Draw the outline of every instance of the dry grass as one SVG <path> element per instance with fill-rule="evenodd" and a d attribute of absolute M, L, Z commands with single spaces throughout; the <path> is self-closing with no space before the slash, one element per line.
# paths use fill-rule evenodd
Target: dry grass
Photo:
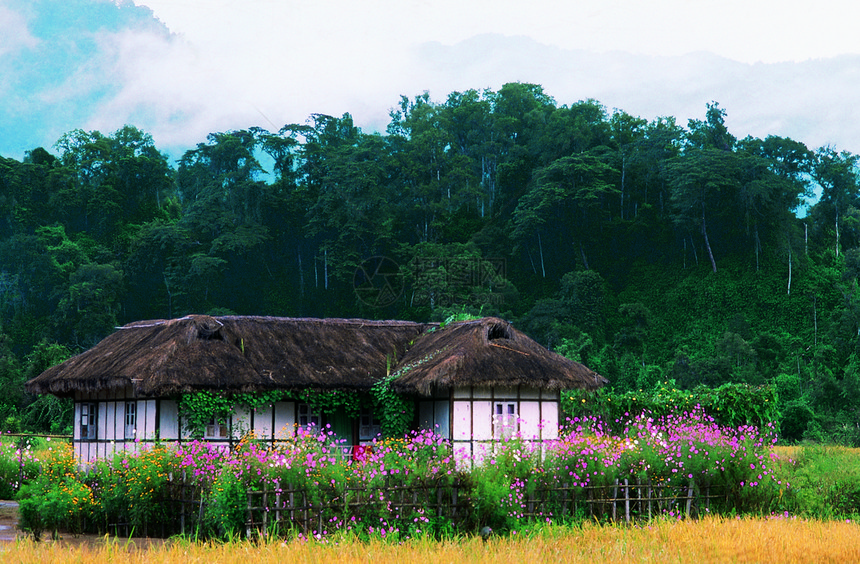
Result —
<path fill-rule="evenodd" d="M 281 562 L 338 564 L 371 562 L 375 564 L 447 562 L 460 563 L 511 561 L 515 562 L 620 563 L 795 563 L 860 563 L 860 525 L 842 521 L 806 521 L 793 519 L 707 518 L 699 521 L 657 522 L 641 527 L 622 527 L 587 525 L 580 529 L 549 528 L 531 538 L 494 538 L 485 543 L 476 538 L 445 542 L 419 540 L 397 545 L 375 541 L 365 543 L 349 540 L 337 545 L 311 542 L 271 543 L 256 545 L 247 543 L 201 544 L 170 542 L 163 544 L 142 544 L 100 541 L 89 543 L 44 542 L 40 544 L 27 540 L 0 546 L 0 561 L 26 563 L 59 562 L 116 563 L 222 563 L 261 564 Z"/>

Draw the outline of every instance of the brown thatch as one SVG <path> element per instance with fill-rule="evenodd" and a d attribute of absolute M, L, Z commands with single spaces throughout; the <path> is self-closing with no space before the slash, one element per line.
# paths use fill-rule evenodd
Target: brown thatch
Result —
<path fill-rule="evenodd" d="M 549 390 L 578 389 L 594 390 L 608 383 L 606 379 L 584 366 L 546 349 L 502 319 L 496 318 L 484 318 L 477 320 L 453 323 L 424 335 L 411 348 L 398 366 L 399 375 L 392 381 L 392 388 L 395 392 L 428 396 L 435 390 L 442 390 L 457 386 L 526 386 Z"/>
<path fill-rule="evenodd" d="M 122 327 L 89 350 L 47 370 L 26 384 L 28 392 L 69 396 L 77 392 L 93 392 L 132 387 L 138 396 L 155 397 L 204 390 L 242 392 L 281 389 L 322 389 L 367 390 L 392 371 L 398 373 L 391 387 L 401 393 L 428 395 L 434 390 L 466 385 L 495 386 L 525 385 L 546 389 L 596 389 L 607 381 L 582 365 L 551 353 L 498 317 L 451 324 L 441 329 L 435 325 L 401 321 L 375 321 L 352 319 L 303 319 L 264 317 L 213 317 L 197 315 L 178 319 L 135 322 Z"/>
<path fill-rule="evenodd" d="M 403 358 L 407 345 L 422 333 L 429 325 L 402 321 L 375 321 L 348 319 L 299 319 L 264 317 L 225 317 L 190 316 L 179 319 L 135 322 L 122 327 L 91 349 L 48 370 L 27 383 L 28 392 L 68 396 L 77 391 L 99 391 L 132 386 L 139 396 L 167 396 L 189 391 L 216 390 L 239 392 L 283 389 L 367 389 L 386 374 L 394 359 Z"/>

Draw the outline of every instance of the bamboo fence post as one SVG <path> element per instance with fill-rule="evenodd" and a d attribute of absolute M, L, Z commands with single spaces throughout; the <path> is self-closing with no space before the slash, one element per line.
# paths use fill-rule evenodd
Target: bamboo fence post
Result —
<path fill-rule="evenodd" d="M 586 486 L 586 492 L 585 496 L 587 498 L 585 502 L 588 507 L 588 513 L 589 517 L 594 517 L 594 488 L 591 486 Z"/>
<path fill-rule="evenodd" d="M 268 530 L 268 489 L 264 487 L 262 494 L 262 535 L 266 535 Z"/>
<path fill-rule="evenodd" d="M 185 536 L 185 515 L 186 511 L 185 502 L 186 497 L 185 492 L 186 470 L 182 469 L 182 478 L 179 487 L 180 497 L 179 501 L 180 523 L 180 531 L 181 535 Z M 169 481 L 173 481 L 173 475 L 171 471 L 168 477 Z"/>
<path fill-rule="evenodd" d="M 276 483 L 276 497 L 275 504 L 276 502 L 275 521 L 276 527 L 280 527 L 282 518 L 281 509 L 282 504 L 281 497 L 281 490 L 278 483 Z"/>
<path fill-rule="evenodd" d="M 693 494 L 694 483 L 693 479 L 690 479 L 688 485 L 687 494 L 686 513 L 686 517 L 689 518 L 690 516 Z"/>
<path fill-rule="evenodd" d="M 611 502 L 612 510 L 612 520 L 613 522 L 617 521 L 617 510 L 616 506 L 618 497 L 618 486 L 619 482 L 616 478 L 613 489 L 613 493 Z"/>
<path fill-rule="evenodd" d="M 288 490 L 289 517 L 291 521 L 295 521 L 296 516 L 295 513 L 295 502 L 293 486 L 292 484 L 287 484 Z"/>
<path fill-rule="evenodd" d="M 649 520 L 653 519 L 652 518 L 652 487 L 650 477 L 647 480 L 647 488 L 648 508 L 648 512 Z"/>
<path fill-rule="evenodd" d="M 625 503 L 625 521 L 628 525 L 630 521 L 630 500 L 628 479 L 626 477 L 624 481 Z"/>
<path fill-rule="evenodd" d="M 251 537 L 251 529 L 253 521 L 252 504 L 252 495 L 251 491 L 246 492 L 247 498 L 247 507 L 248 519 L 246 523 L 246 537 L 249 538 Z"/>
<path fill-rule="evenodd" d="M 562 483 L 561 486 L 562 486 L 560 512 L 560 516 L 563 517 L 567 515 L 567 499 L 569 491 L 569 483 Z"/>

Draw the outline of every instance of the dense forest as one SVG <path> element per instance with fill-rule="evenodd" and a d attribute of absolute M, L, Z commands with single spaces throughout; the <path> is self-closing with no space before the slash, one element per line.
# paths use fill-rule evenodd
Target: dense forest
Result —
<path fill-rule="evenodd" d="M 536 84 L 510 83 L 497 90 L 455 92 L 439 103 L 426 94 L 398 101 L 385 134 L 363 132 L 350 118 L 317 114 L 273 132 L 258 128 L 212 134 L 174 163 L 155 146 L 151 135 L 129 125 L 109 135 L 78 130 L 65 134 L 52 149 L 34 148 L 22 160 L 0 159 L 0 427 L 58 430 L 66 405 L 54 399 L 27 397 L 22 383 L 53 363 L 89 348 L 119 325 L 135 320 L 176 317 L 191 313 L 441 320 L 458 313 L 504 316 L 547 347 L 587 364 L 607 377 L 615 391 L 645 390 L 666 382 L 682 390 L 734 382 L 772 385 L 778 391 L 784 438 L 860 443 L 860 296 L 860 190 L 856 155 L 780 137 L 737 139 L 725 126 L 726 111 L 714 101 L 684 127 L 668 116 L 648 121 L 588 100 L 561 106 Z"/>

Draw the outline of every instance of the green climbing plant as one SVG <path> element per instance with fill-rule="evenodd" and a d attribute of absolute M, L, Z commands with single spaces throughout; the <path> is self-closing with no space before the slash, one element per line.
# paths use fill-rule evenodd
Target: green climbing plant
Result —
<path fill-rule="evenodd" d="M 388 362 L 387 375 L 372 387 L 371 392 L 375 407 L 379 412 L 381 432 L 384 437 L 391 438 L 401 437 L 407 433 L 414 418 L 414 402 L 407 398 L 395 392 L 392 388 L 392 383 L 413 369 L 427 362 L 444 350 L 444 348 L 426 355 L 418 360 L 400 367 L 397 371 L 391 372 L 391 361 Z"/>
<path fill-rule="evenodd" d="M 214 418 L 221 421 L 227 421 L 239 406 L 252 410 L 284 401 L 294 401 L 308 404 L 314 412 L 331 415 L 342 409 L 348 417 L 357 418 L 360 413 L 363 399 L 362 394 L 339 390 L 269 390 L 260 392 L 233 393 L 233 394 L 203 391 L 182 395 L 178 401 L 178 411 L 184 427 L 195 438 L 203 437 L 206 425 Z"/>
<path fill-rule="evenodd" d="M 310 406 L 313 411 L 329 415 L 333 414 L 342 409 L 349 418 L 357 418 L 360 414 L 362 403 L 362 395 L 350 391 L 336 390 L 327 390 L 323 391 L 315 390 L 305 390 L 298 392 L 292 392 L 291 397 L 299 402 L 306 403 Z"/>
<path fill-rule="evenodd" d="M 213 419 L 221 421 L 227 421 L 233 412 L 235 405 L 233 398 L 226 394 L 207 391 L 201 391 L 194 393 L 181 395 L 177 403 L 178 413 L 183 425 L 193 438 L 199 438 L 203 437 L 206 425 Z"/>

